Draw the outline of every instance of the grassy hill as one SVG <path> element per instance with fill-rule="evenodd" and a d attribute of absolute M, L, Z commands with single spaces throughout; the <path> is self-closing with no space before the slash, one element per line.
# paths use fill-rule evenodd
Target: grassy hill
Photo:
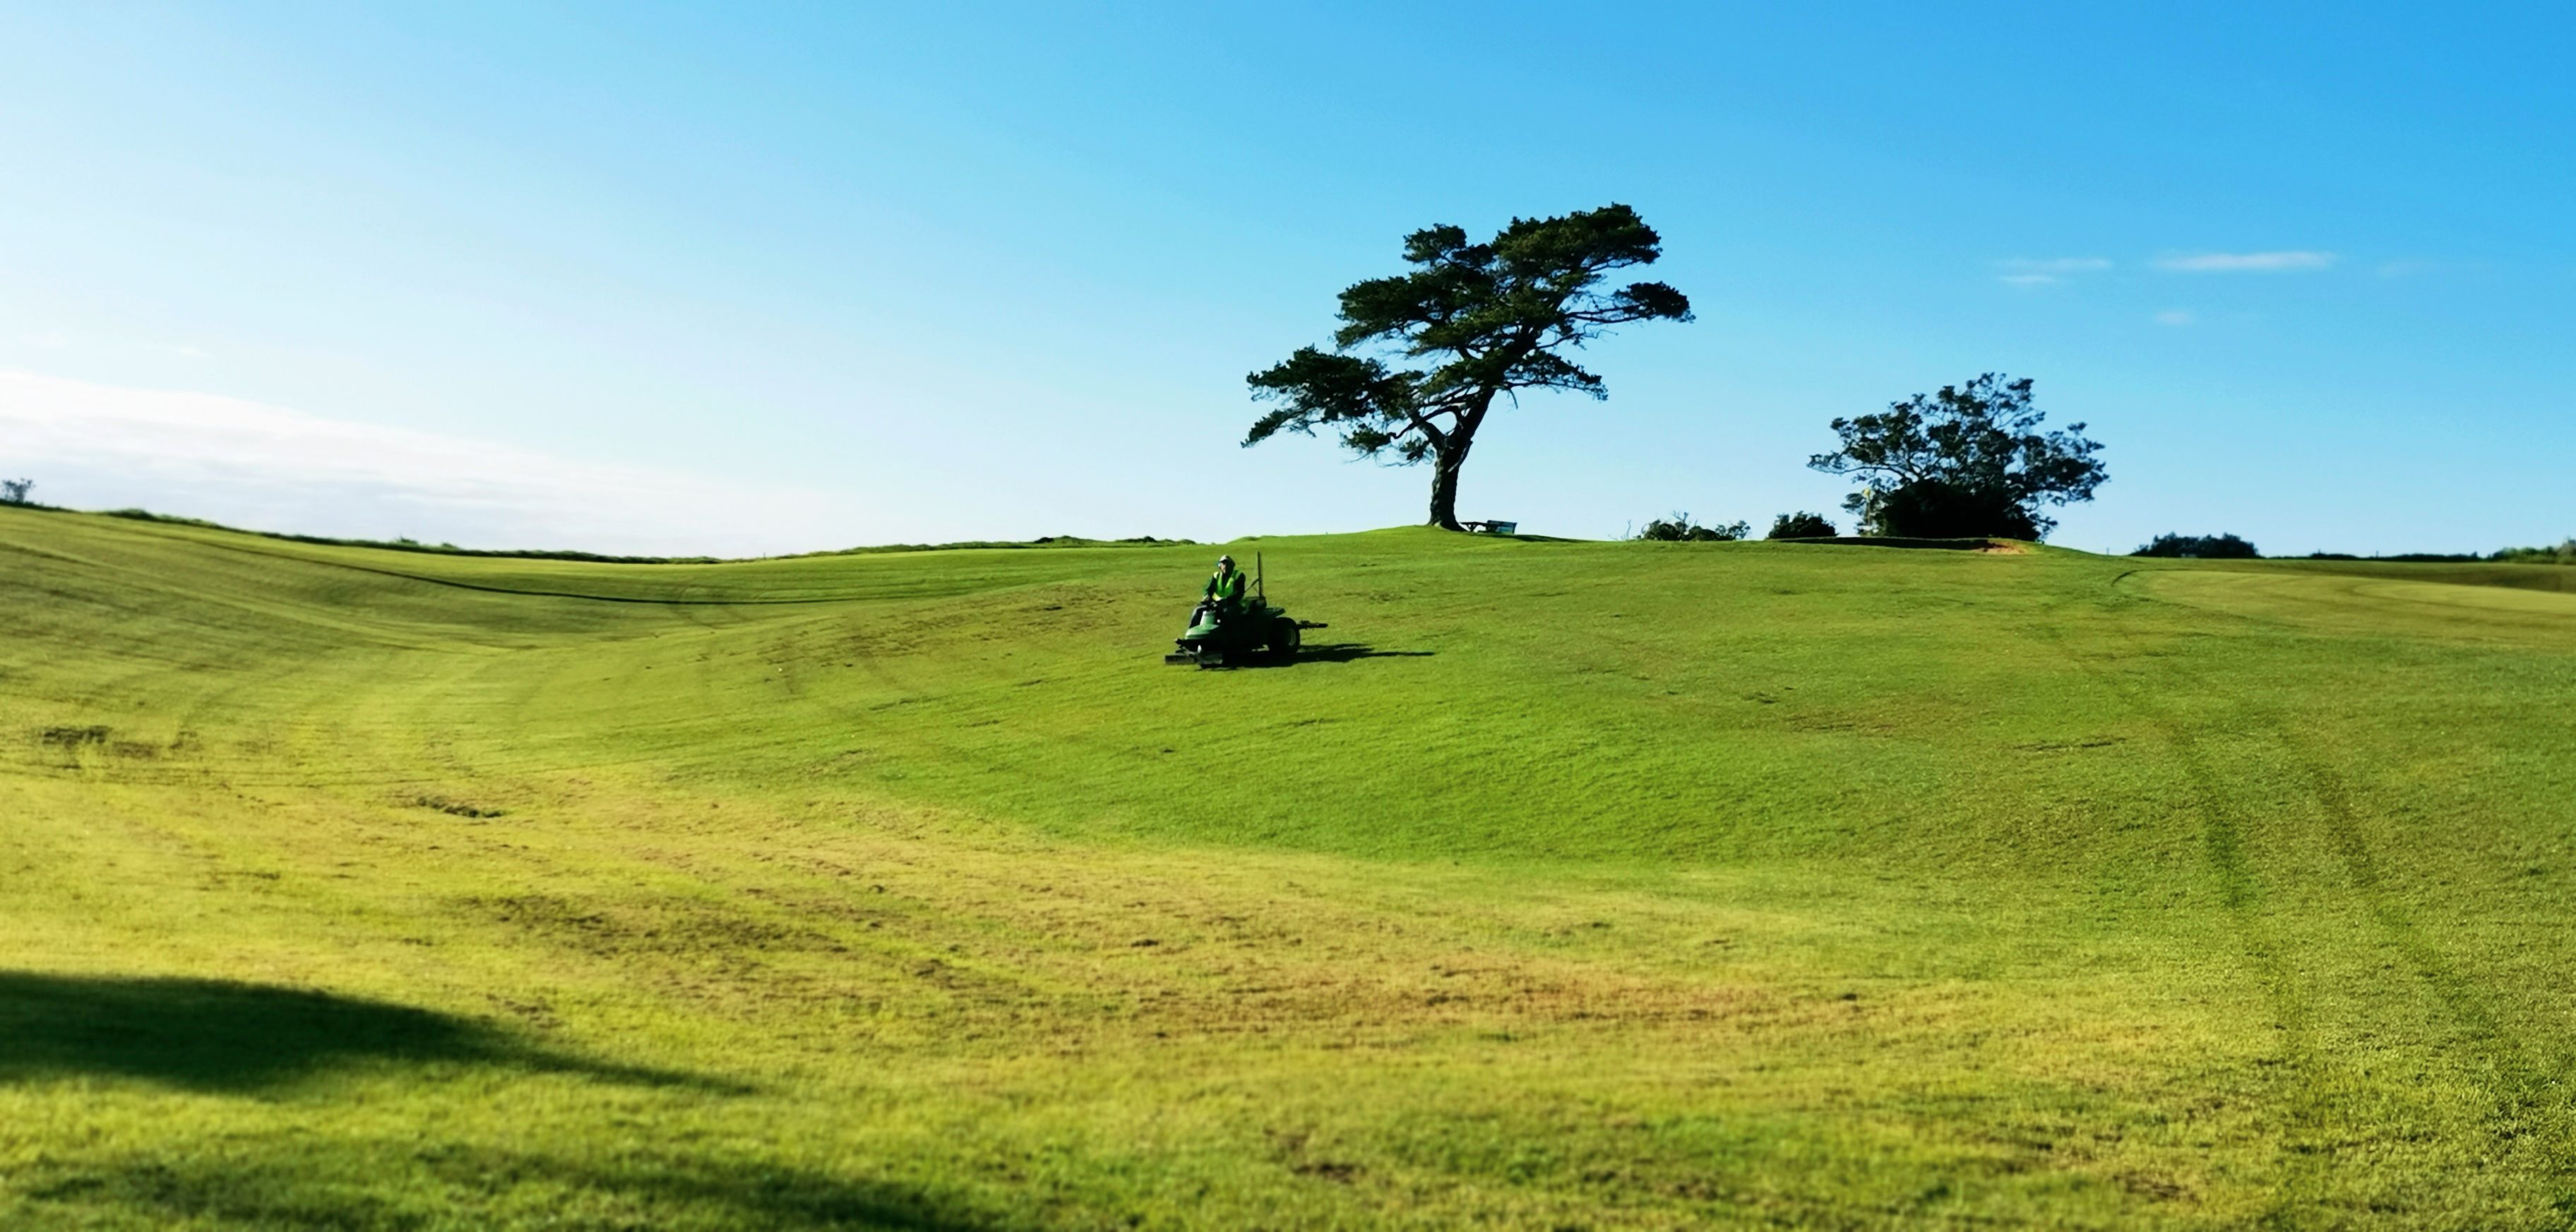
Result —
<path fill-rule="evenodd" d="M 2564 1226 L 2576 1217 L 2576 931 L 2576 571 L 2547 566 L 2163 561 L 1819 546 L 1523 542 L 1408 531 L 1265 541 L 1273 597 L 1326 628 L 1294 667 L 1205 673 L 1158 663 L 1212 553 L 1203 548 L 1055 546 L 656 566 L 398 553 L 79 515 L 0 510 L 0 1227 L 1691 1227 L 2035 1222 L 2054 1226 Z"/>

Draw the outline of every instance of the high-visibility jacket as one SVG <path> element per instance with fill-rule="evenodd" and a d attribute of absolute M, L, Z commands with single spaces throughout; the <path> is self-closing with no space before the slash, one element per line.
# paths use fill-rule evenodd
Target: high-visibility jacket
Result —
<path fill-rule="evenodd" d="M 1245 593 L 1245 577 L 1238 569 L 1214 573 L 1208 581 L 1204 594 L 1206 598 L 1228 606 L 1234 606 L 1241 602 Z"/>

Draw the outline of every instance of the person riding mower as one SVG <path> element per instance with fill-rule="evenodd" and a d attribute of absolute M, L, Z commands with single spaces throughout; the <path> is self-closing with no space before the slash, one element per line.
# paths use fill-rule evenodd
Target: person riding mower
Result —
<path fill-rule="evenodd" d="M 1213 613 L 1220 619 L 1239 612 L 1245 597 L 1245 579 L 1230 554 L 1218 557 L 1216 568 L 1204 587 L 1202 601 L 1192 614 L 1192 624 L 1196 625 Z"/>
<path fill-rule="evenodd" d="M 1293 662 L 1301 641 L 1301 628 L 1324 627 L 1290 618 L 1283 609 L 1268 604 L 1256 572 L 1247 594 L 1247 579 L 1229 555 L 1221 556 L 1184 633 L 1177 639 L 1175 651 L 1165 656 L 1166 664 L 1188 663 L 1206 667 L 1232 666 L 1265 657 L 1273 663 Z"/>

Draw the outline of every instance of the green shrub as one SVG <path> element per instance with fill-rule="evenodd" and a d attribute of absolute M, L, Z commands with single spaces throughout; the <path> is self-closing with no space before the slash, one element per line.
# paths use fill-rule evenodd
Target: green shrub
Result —
<path fill-rule="evenodd" d="M 1746 538 L 1750 530 L 1749 523 L 1743 521 L 1715 526 L 1704 526 L 1693 523 L 1689 514 L 1677 511 L 1668 519 L 1651 520 L 1634 535 L 1637 540 L 1672 542 L 1699 542 L 1734 541 Z"/>
<path fill-rule="evenodd" d="M 1802 511 L 1777 515 L 1766 537 L 1773 540 L 1835 537 L 1839 532 L 1836 524 L 1820 514 Z"/>
<path fill-rule="evenodd" d="M 2145 557 L 2217 559 L 2251 559 L 2260 556 L 2254 544 L 2234 534 L 2195 536 L 2164 534 L 2130 554 Z"/>

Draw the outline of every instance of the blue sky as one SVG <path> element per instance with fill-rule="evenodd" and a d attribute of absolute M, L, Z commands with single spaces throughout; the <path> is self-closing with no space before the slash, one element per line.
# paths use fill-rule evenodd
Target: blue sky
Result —
<path fill-rule="evenodd" d="M 1406 231 L 1629 202 L 1667 238 L 1658 276 L 1693 296 L 1697 321 L 1635 328 L 1590 352 L 1610 400 L 1537 400 L 1492 422 L 1466 475 L 1461 512 L 1595 537 L 1677 509 L 1719 521 L 1835 506 L 1845 486 L 1803 468 L 1834 418 L 1992 369 L 2034 378 L 2051 422 L 2090 422 L 2113 475 L 2095 503 L 2063 512 L 2058 543 L 2122 551 L 2161 531 L 2244 533 L 2272 552 L 2478 550 L 2576 535 L 2569 390 L 2576 389 L 2576 92 L 2564 70 L 2576 29 L 2567 9 L 2347 5 L 1931 6 L 664 6 L 96 5 L 0 7 L 0 471 L 36 478 L 38 497 L 84 507 L 136 504 L 274 528 L 512 545 L 729 553 L 1056 533 L 1222 537 L 1416 522 L 1428 475 L 1346 460 L 1322 439 L 1242 449 L 1245 375 L 1328 333 L 1335 290 L 1395 269 Z"/>

